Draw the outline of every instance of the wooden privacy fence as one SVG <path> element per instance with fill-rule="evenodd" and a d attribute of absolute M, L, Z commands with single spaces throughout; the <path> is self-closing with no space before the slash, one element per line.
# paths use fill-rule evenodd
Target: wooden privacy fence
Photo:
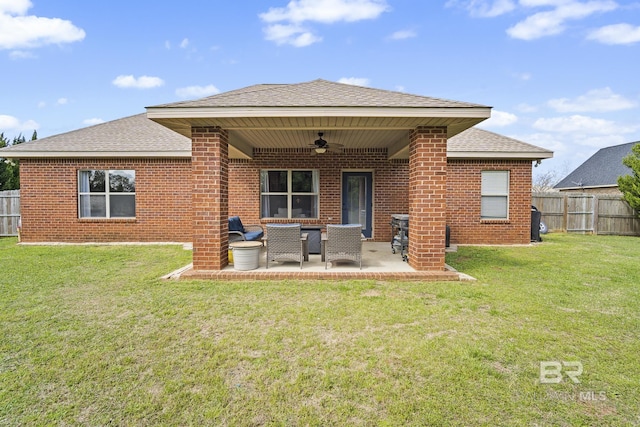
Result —
<path fill-rule="evenodd" d="M 20 216 L 20 190 L 11 190 L 9 191 L 0 191 L 0 237 L 13 236 L 18 236 L 18 227 Z"/>
<path fill-rule="evenodd" d="M 640 220 L 636 212 L 620 196 L 612 195 L 596 195 L 577 193 L 533 193 L 532 204 L 542 212 L 542 220 L 550 231 L 565 231 L 571 233 L 587 233 L 613 235 L 630 235 L 635 236 L 640 235 Z"/>

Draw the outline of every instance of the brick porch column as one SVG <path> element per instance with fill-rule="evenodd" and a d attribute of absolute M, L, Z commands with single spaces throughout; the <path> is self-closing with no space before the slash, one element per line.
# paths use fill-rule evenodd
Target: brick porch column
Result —
<path fill-rule="evenodd" d="M 409 189 L 408 193 L 409 201 L 409 264 L 417 271 L 444 271 L 445 259 L 446 197 L 446 175 L 447 163 L 446 154 L 447 142 L 447 127 L 417 127 L 410 136 L 409 179 Z"/>
<path fill-rule="evenodd" d="M 192 127 L 192 197 L 193 219 L 193 270 L 222 270 L 228 263 L 228 132 L 218 127 Z"/>

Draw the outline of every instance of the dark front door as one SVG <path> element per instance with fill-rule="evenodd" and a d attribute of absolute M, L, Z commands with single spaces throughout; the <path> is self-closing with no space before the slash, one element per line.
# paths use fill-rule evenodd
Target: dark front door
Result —
<path fill-rule="evenodd" d="M 365 237 L 370 238 L 372 235 L 372 172 L 344 172 L 342 182 L 342 224 L 357 223 L 362 224 Z"/>

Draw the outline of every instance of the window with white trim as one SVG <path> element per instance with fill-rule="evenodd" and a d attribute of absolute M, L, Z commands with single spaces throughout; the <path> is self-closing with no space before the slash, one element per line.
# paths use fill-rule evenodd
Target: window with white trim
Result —
<path fill-rule="evenodd" d="M 319 182 L 317 170 L 261 170 L 260 180 L 261 196 L 261 218 L 318 218 Z"/>
<path fill-rule="evenodd" d="M 78 174 L 78 189 L 79 193 L 78 204 L 78 210 L 79 218 L 135 218 L 135 170 L 80 170 Z"/>
<path fill-rule="evenodd" d="M 508 219 L 509 191 L 509 171 L 482 171 L 481 192 L 481 219 Z"/>

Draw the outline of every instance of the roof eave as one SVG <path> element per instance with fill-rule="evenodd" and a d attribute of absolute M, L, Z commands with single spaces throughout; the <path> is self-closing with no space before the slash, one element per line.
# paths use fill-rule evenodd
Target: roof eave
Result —
<path fill-rule="evenodd" d="M 355 107 L 316 106 L 314 107 L 186 107 L 181 108 L 175 107 L 147 107 L 147 117 L 151 119 L 156 118 L 231 118 L 254 117 L 281 117 L 285 116 L 300 117 L 319 117 L 328 116 L 351 117 L 456 117 L 466 118 L 468 117 L 487 118 L 491 117 L 491 107 L 480 106 L 468 107 Z"/>
<path fill-rule="evenodd" d="M 536 160 L 541 160 L 548 159 L 553 157 L 553 152 L 517 152 L 495 151 L 447 151 L 447 157 L 451 159 L 490 159 L 494 158 L 501 159 Z"/>
<path fill-rule="evenodd" d="M 32 158 L 30 159 L 45 158 L 133 158 L 191 158 L 191 151 L 178 150 L 174 151 L 165 151 L 161 152 L 155 151 L 151 152 L 139 151 L 133 151 L 129 152 L 117 151 L 90 152 L 84 151 L 80 152 L 66 151 L 23 151 L 13 150 L 1 154 L 3 158 L 23 159 Z"/>
<path fill-rule="evenodd" d="M 557 191 L 570 190 L 583 190 L 588 189 L 609 188 L 618 188 L 618 184 L 609 184 L 605 185 L 587 185 L 583 186 L 561 187 L 555 187 L 553 188 L 559 190 Z"/>

